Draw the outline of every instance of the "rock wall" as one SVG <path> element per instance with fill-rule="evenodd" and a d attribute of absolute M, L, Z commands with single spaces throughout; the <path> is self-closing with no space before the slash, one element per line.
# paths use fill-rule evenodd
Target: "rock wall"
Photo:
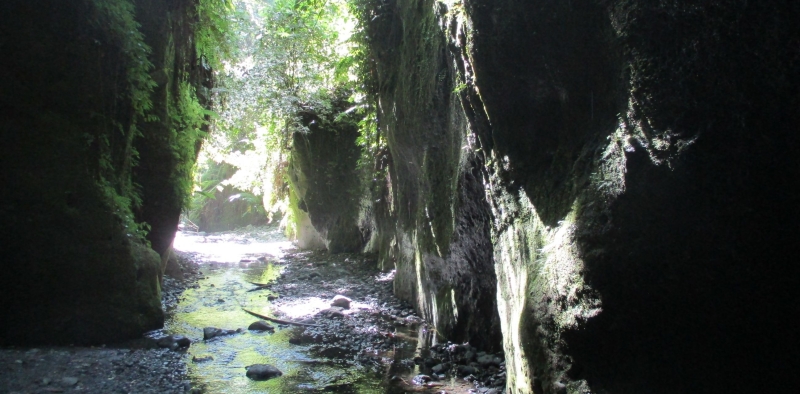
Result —
<path fill-rule="evenodd" d="M 800 59 L 800 5 L 786 1 L 706 1 L 702 2 L 473 0 L 439 2 L 421 1 L 369 1 L 361 17 L 369 44 L 381 129 L 388 142 L 384 196 L 373 209 L 377 223 L 372 242 L 384 264 L 396 266 L 395 292 L 413 303 L 447 337 L 489 347 L 499 325 L 506 357 L 508 393 L 791 392 L 799 387 L 793 371 L 798 342 L 788 321 L 793 314 L 798 270 L 791 257 L 798 219 L 798 91 Z"/>
<path fill-rule="evenodd" d="M 374 8 L 361 16 L 371 46 L 380 132 L 387 141 L 388 151 L 376 167 L 384 169 L 385 177 L 373 210 L 376 220 L 371 246 L 378 254 L 382 266 L 396 268 L 395 293 L 415 305 L 443 338 L 462 341 L 490 350 L 499 347 L 500 327 L 496 304 L 497 283 L 493 267 L 493 254 L 490 237 L 491 213 L 486 197 L 484 177 L 485 158 L 476 148 L 474 134 L 468 133 L 469 123 L 458 94 L 454 93 L 459 85 L 459 64 L 453 59 L 453 46 L 449 35 L 459 22 L 446 16 L 447 6 L 430 1 L 414 2 L 389 2 L 374 2 Z"/>
<path fill-rule="evenodd" d="M 304 108 L 298 113 L 303 129 L 292 134 L 291 159 L 289 163 L 288 172 L 291 187 L 293 215 L 297 224 L 296 235 L 300 246 L 309 249 L 325 249 L 332 253 L 353 252 L 361 251 L 368 237 L 359 226 L 359 212 L 364 180 L 364 175 L 357 165 L 362 151 L 356 142 L 359 135 L 358 116 L 348 109 L 352 106 L 347 100 L 347 94 L 341 92 L 332 101 L 331 108 Z"/>
<path fill-rule="evenodd" d="M 161 138 L 165 128 L 179 136 L 184 130 L 176 126 L 166 127 L 173 120 L 150 112 L 151 106 L 177 101 L 173 98 L 157 97 L 160 87 L 180 74 L 186 57 L 171 57 L 175 68 L 154 72 L 150 64 L 170 57 L 170 42 L 190 42 L 190 37 L 182 36 L 164 25 L 189 22 L 191 0 L 159 4 L 152 14 L 137 11 L 134 4 L 125 0 L 98 0 L 29 2 L 12 0 L 0 4 L 0 46 L 5 57 L 0 66 L 0 130 L 3 142 L 0 146 L 0 216 L 0 255 L 2 259 L 0 344 L 101 344 L 133 337 L 163 324 L 157 275 L 160 269 L 160 258 L 143 237 L 149 227 L 151 234 L 165 234 L 176 227 L 154 219 L 162 214 L 175 216 L 164 220 L 178 222 L 173 202 L 179 194 L 178 177 L 171 177 L 167 186 L 154 190 L 161 173 L 149 173 L 145 168 L 185 166 L 186 162 L 155 162 L 159 158 L 150 154 L 153 150 L 176 149 L 180 146 Z M 152 238 L 154 247 L 161 248 L 160 237 Z M 171 205 L 168 211 L 160 211 L 161 205 Z M 185 140 L 195 145 L 195 136 Z M 146 212 L 138 218 L 133 211 Z"/>
<path fill-rule="evenodd" d="M 150 59 L 153 64 L 150 74 L 156 84 L 152 94 L 153 108 L 150 114 L 157 117 L 159 121 L 142 123 L 139 128 L 143 136 L 134 142 L 139 155 L 139 165 L 134 168 L 134 182 L 141 186 L 143 204 L 136 212 L 137 219 L 151 226 L 147 238 L 155 251 L 162 255 L 169 252 L 178 223 L 181 210 L 185 205 L 191 190 L 192 167 L 197 158 L 204 135 L 209 131 L 208 123 L 199 123 L 199 118 L 210 122 L 210 115 L 191 113 L 211 106 L 211 90 L 213 86 L 213 73 L 206 60 L 198 57 L 194 36 L 198 21 L 197 0 L 185 0 L 168 2 L 157 0 L 136 0 L 136 15 L 147 45 L 153 49 Z"/>

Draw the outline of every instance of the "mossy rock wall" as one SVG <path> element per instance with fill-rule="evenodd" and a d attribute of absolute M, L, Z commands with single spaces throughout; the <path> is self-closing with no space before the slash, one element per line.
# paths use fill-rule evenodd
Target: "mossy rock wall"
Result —
<path fill-rule="evenodd" d="M 798 270 L 791 257 L 800 211 L 798 110 L 800 6 L 791 2 L 707 2 L 465 0 L 461 2 L 375 2 L 368 26 L 381 109 L 380 120 L 391 152 L 386 205 L 373 210 L 398 223 L 396 227 L 378 225 L 379 255 L 393 260 L 397 268 L 396 293 L 412 302 L 440 327 L 450 313 L 441 306 L 442 289 L 465 287 L 479 277 L 497 284 L 496 302 L 505 353 L 509 393 L 796 392 L 798 342 L 789 321 L 795 306 Z M 461 229 L 482 228 L 460 224 L 470 205 L 474 201 L 490 225 L 475 239 L 490 239 L 492 253 L 455 258 Z M 491 332 L 490 318 L 470 321 L 470 328 Z M 471 306 L 496 293 L 482 291 L 463 302 Z M 457 322 L 469 308 L 460 307 L 456 289 Z M 441 331 L 451 338 L 465 338 L 457 330 Z M 491 260 L 490 266 L 462 262 Z"/>
<path fill-rule="evenodd" d="M 367 34 L 371 39 L 379 101 L 378 115 L 380 131 L 387 141 L 388 151 L 380 156 L 378 166 L 385 175 L 375 189 L 379 191 L 374 208 L 376 223 L 370 247 L 376 252 L 383 267 L 395 267 L 394 289 L 398 296 L 412 303 L 434 325 L 442 340 L 446 338 L 491 350 L 499 347 L 500 329 L 496 305 L 497 281 L 494 273 L 490 229 L 490 207 L 486 200 L 483 179 L 483 156 L 475 153 L 475 137 L 469 132 L 468 120 L 456 91 L 460 71 L 452 55 L 450 36 L 460 29 L 458 21 L 449 16 L 446 5 L 431 1 L 392 2 L 382 2 L 368 15 Z"/>
<path fill-rule="evenodd" d="M 154 66 L 150 74 L 156 83 L 152 96 L 154 108 L 152 114 L 158 117 L 157 121 L 147 122 L 139 126 L 143 136 L 134 142 L 139 155 L 139 164 L 134 170 L 134 181 L 141 186 L 143 203 L 141 209 L 136 211 L 137 219 L 151 225 L 147 238 L 155 251 L 162 255 L 168 252 L 178 225 L 181 210 L 186 204 L 191 188 L 191 171 L 200 149 L 203 135 L 209 131 L 208 124 L 196 123 L 197 114 L 186 113 L 198 108 L 190 108 L 189 98 L 196 97 L 196 103 L 206 108 L 210 107 L 211 89 L 213 85 L 213 72 L 203 58 L 198 58 L 194 40 L 194 26 L 198 21 L 196 0 L 186 0 L 171 2 L 156 0 L 136 0 L 136 11 L 146 43 L 152 48 L 151 60 Z M 209 115 L 203 114 L 203 119 L 210 121 Z"/>
<path fill-rule="evenodd" d="M 350 107 L 345 97 L 334 100 L 331 108 L 305 109 L 299 112 L 300 121 L 306 130 L 293 133 L 291 157 L 288 173 L 293 195 L 291 203 L 296 216 L 297 232 L 296 236 L 304 248 L 323 248 L 332 253 L 357 252 L 362 250 L 367 238 L 363 233 L 358 220 L 364 175 L 357 165 L 362 149 L 355 143 L 358 136 L 358 117 L 354 113 L 345 113 Z"/>
<path fill-rule="evenodd" d="M 135 148 L 151 88 L 148 65 L 148 53 L 136 25 L 152 22 L 136 14 L 134 5 L 126 1 L 55 1 L 31 2 L 12 0 L 0 4 L 0 42 L 5 58 L 0 67 L 0 104 L 2 144 L 0 148 L 0 214 L 0 255 L 2 259 L 0 344 L 100 344 L 131 338 L 163 324 L 158 281 L 159 257 L 142 238 L 143 223 L 131 211 L 137 204 L 145 209 L 154 202 L 146 196 L 141 202 L 139 190 L 146 194 L 150 190 L 143 177 L 133 175 L 137 165 L 150 164 L 144 157 L 137 158 Z M 150 226 L 160 228 L 155 220 Z"/>

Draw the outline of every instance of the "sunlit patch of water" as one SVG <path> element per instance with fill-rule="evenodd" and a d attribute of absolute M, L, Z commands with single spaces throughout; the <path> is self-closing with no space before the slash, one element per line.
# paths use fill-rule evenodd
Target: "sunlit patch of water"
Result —
<path fill-rule="evenodd" d="M 274 239 L 281 236 L 275 233 L 278 229 L 263 231 L 263 237 L 255 237 L 234 233 L 209 234 L 186 232 L 177 232 L 173 245 L 176 250 L 200 255 L 204 261 L 210 261 L 222 263 L 238 263 L 249 257 L 263 257 L 278 261 L 284 257 L 288 251 L 294 248 L 292 243 L 284 239 Z"/>

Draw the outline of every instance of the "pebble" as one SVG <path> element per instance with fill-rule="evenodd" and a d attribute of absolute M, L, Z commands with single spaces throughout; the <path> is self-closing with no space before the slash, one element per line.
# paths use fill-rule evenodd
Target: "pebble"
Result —
<path fill-rule="evenodd" d="M 172 350 L 176 350 L 176 349 L 190 346 L 191 340 L 185 336 L 179 335 L 173 336 L 166 336 L 158 339 L 156 343 L 159 347 L 164 348 L 168 348 Z"/>
<path fill-rule="evenodd" d="M 61 384 L 64 386 L 73 386 L 77 384 L 79 380 L 78 378 L 72 377 L 65 377 L 61 380 Z"/>
<path fill-rule="evenodd" d="M 431 376 L 422 374 L 420 374 L 412 378 L 412 382 L 417 385 L 422 385 L 431 381 L 432 380 Z"/>
<path fill-rule="evenodd" d="M 193 356 L 192 361 L 196 363 L 209 361 L 213 360 L 213 356 L 209 355 L 205 355 L 207 356 L 203 356 L 197 357 L 199 356 Z"/>
<path fill-rule="evenodd" d="M 268 380 L 280 376 L 282 376 L 282 372 L 273 366 L 265 364 L 257 364 L 246 367 L 247 370 L 246 375 L 250 379 L 259 381 L 264 380 Z"/>
<path fill-rule="evenodd" d="M 493 366 L 499 366 L 500 362 L 503 362 L 500 359 L 491 355 L 484 355 L 477 358 L 478 365 L 479 364 L 484 367 Z"/>
<path fill-rule="evenodd" d="M 211 338 L 222 336 L 229 335 L 241 332 L 243 330 L 239 329 L 235 330 L 231 330 L 221 329 L 213 327 L 205 327 L 203 330 L 204 340 L 213 339 Z"/>
<path fill-rule="evenodd" d="M 184 336 L 178 335 L 174 336 L 173 337 L 173 338 L 176 344 L 180 347 L 186 347 L 190 346 L 191 342 L 192 341 L 188 338 Z"/>

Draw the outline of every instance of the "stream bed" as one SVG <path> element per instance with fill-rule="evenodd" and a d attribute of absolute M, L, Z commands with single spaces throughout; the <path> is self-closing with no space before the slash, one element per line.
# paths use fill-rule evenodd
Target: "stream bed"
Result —
<path fill-rule="evenodd" d="M 435 339 L 433 331 L 410 307 L 397 301 L 392 294 L 393 272 L 383 273 L 376 270 L 374 261 L 362 255 L 298 251 L 277 229 L 256 229 L 245 234 L 227 233 L 210 236 L 194 233 L 179 233 L 175 242 L 175 249 L 190 256 L 200 266 L 200 278 L 194 286 L 185 290 L 176 305 L 168 310 L 164 329 L 150 334 L 154 338 L 164 335 L 182 335 L 194 341 L 186 351 L 187 374 L 193 386 L 205 392 L 246 393 L 261 392 L 276 393 L 329 392 L 367 393 L 442 392 L 454 393 L 475 391 L 469 381 L 454 377 L 437 378 L 422 373 L 427 358 L 432 363 L 428 350 Z M 251 380 L 246 375 L 246 367 L 255 364 L 268 364 L 280 369 L 282 376 L 264 381 Z M 246 327 L 259 320 L 244 309 L 281 320 L 311 325 L 301 326 L 268 322 L 275 329 L 271 331 L 251 331 Z M 206 340 L 200 340 L 206 327 L 242 331 Z M 347 297 L 348 309 L 332 307 L 334 296 Z"/>
<path fill-rule="evenodd" d="M 374 261 L 365 255 L 299 251 L 276 228 L 268 227 L 213 234 L 178 232 L 174 244 L 182 274 L 177 277 L 165 277 L 162 301 L 166 316 L 164 327 L 131 342 L 95 347 L 0 348 L 0 393 L 52 393 L 71 392 L 104 393 L 310 393 L 328 392 L 349 393 L 502 393 L 505 383 L 505 367 L 502 353 L 488 354 L 466 344 L 438 343 L 433 329 L 408 306 L 392 295 L 393 272 L 379 272 Z M 281 371 L 281 375 L 265 381 L 247 378 L 248 366 L 267 363 Z M 260 324 L 267 330 L 249 330 L 250 324 L 263 320 L 246 311 L 275 319 Z"/>

